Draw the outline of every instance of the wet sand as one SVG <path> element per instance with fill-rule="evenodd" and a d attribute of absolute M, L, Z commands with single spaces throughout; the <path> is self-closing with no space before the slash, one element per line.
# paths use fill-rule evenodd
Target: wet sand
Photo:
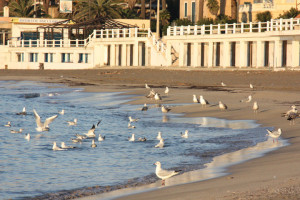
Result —
<path fill-rule="evenodd" d="M 146 103 L 151 104 L 158 103 L 153 100 L 148 99 L 144 97 L 149 91 L 143 87 L 146 82 L 163 96 L 161 104 L 184 103 L 192 103 L 192 94 L 202 95 L 210 102 L 210 106 L 203 108 L 198 104 L 191 104 L 182 106 L 172 107 L 172 112 L 184 113 L 186 117 L 213 117 L 237 120 L 254 120 L 266 127 L 282 128 L 283 132 L 282 137 L 288 139 L 290 145 L 271 152 L 262 157 L 250 160 L 230 167 L 226 170 L 228 174 L 224 176 L 204 181 L 197 182 L 162 188 L 129 196 L 124 196 L 119 199 L 244 199 L 300 199 L 300 159 L 299 155 L 300 147 L 299 143 L 300 123 L 297 119 L 294 125 L 290 125 L 286 119 L 279 115 L 290 109 L 291 104 L 300 105 L 300 72 L 294 71 L 273 72 L 268 70 L 246 70 L 236 71 L 231 69 L 207 71 L 199 69 L 179 68 L 171 70 L 167 68 L 156 68 L 146 69 L 132 68 L 128 69 L 120 68 L 107 68 L 94 70 L 67 70 L 61 71 L 47 70 L 43 71 L 37 70 L 0 70 L 0 80 L 26 80 L 62 83 L 72 87 L 83 87 L 88 91 L 100 92 L 105 91 L 125 91 L 139 96 L 133 98 L 131 103 L 140 104 Z M 221 100 L 228 105 L 228 111 L 220 111 L 217 104 Z M 252 109 L 253 101 L 257 101 L 260 107 L 258 114 L 254 114 Z M 240 102 L 241 99 L 245 99 L 250 94 L 254 96 L 251 103 Z M 169 86 L 170 92 L 168 96 L 163 93 L 165 86 Z M 226 88 L 221 86 L 221 80 L 227 84 Z M 254 90 L 249 88 L 249 82 L 255 86 Z"/>

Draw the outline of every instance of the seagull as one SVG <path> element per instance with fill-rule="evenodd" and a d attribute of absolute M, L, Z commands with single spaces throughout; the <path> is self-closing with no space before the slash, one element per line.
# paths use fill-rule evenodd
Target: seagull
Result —
<path fill-rule="evenodd" d="M 137 118 L 135 119 L 130 116 L 129 117 L 130 124 L 131 122 L 135 122 L 139 121 L 139 118 Z"/>
<path fill-rule="evenodd" d="M 149 84 L 145 83 L 145 88 L 148 89 L 152 89 L 147 85 Z"/>
<path fill-rule="evenodd" d="M 105 136 L 101 136 L 101 134 L 99 134 L 98 139 L 99 143 L 100 142 L 105 140 Z"/>
<path fill-rule="evenodd" d="M 55 151 L 65 150 L 67 149 L 63 149 L 57 146 L 56 142 L 53 142 L 53 147 L 51 148 Z"/>
<path fill-rule="evenodd" d="M 147 139 L 145 137 L 141 138 L 142 137 L 138 138 L 138 141 L 143 142 L 147 141 Z"/>
<path fill-rule="evenodd" d="M 158 160 L 155 164 L 156 166 L 156 170 L 155 172 L 158 178 L 162 179 L 162 185 L 165 185 L 165 180 L 173 176 L 178 174 L 181 171 L 169 170 L 165 170 L 161 168 L 161 164 Z"/>
<path fill-rule="evenodd" d="M 224 87 L 227 86 L 222 80 L 221 85 L 222 86 Z"/>
<path fill-rule="evenodd" d="M 300 115 L 300 114 L 293 112 L 292 112 L 287 116 L 287 120 L 290 121 L 290 125 L 293 124 L 294 126 L 295 122 L 296 118 L 298 118 Z"/>
<path fill-rule="evenodd" d="M 244 102 L 248 103 L 252 101 L 252 95 L 249 95 L 247 99 L 242 100 L 239 102 Z"/>
<path fill-rule="evenodd" d="M 22 112 L 16 113 L 18 115 L 27 115 L 26 108 L 24 106 Z"/>
<path fill-rule="evenodd" d="M 26 134 L 24 138 L 29 141 L 31 137 L 29 133 L 27 134 Z"/>
<path fill-rule="evenodd" d="M 69 126 L 73 126 L 74 124 L 74 126 L 77 125 L 77 119 L 76 118 L 72 121 L 67 121 L 67 122 Z"/>
<path fill-rule="evenodd" d="M 271 131 L 267 129 L 266 129 L 268 133 L 268 134 L 265 135 L 268 136 L 272 138 L 273 138 L 273 142 L 274 144 L 274 139 L 276 139 L 278 143 L 278 138 L 282 133 L 281 127 L 280 129 L 279 127 L 277 131 L 275 130 Z"/>
<path fill-rule="evenodd" d="M 8 120 L 7 124 L 3 125 L 6 127 L 11 127 L 11 122 L 9 121 Z"/>
<path fill-rule="evenodd" d="M 98 128 L 98 126 L 101 122 L 103 120 L 99 120 L 99 121 L 96 125 L 95 127 L 94 123 L 92 127 L 88 132 L 89 133 L 83 133 L 89 138 L 95 138 L 96 136 L 94 132 L 96 128 L 97 126 Z"/>
<path fill-rule="evenodd" d="M 98 146 L 95 144 L 95 140 L 92 140 L 92 141 L 91 147 L 94 148 Z"/>
<path fill-rule="evenodd" d="M 11 130 L 10 133 L 23 133 L 21 132 L 25 129 L 20 128 L 19 130 Z"/>
<path fill-rule="evenodd" d="M 160 134 L 162 134 L 159 130 L 157 137 L 156 136 L 157 140 L 158 140 L 162 139 L 162 135 Z"/>
<path fill-rule="evenodd" d="M 186 130 L 185 131 L 184 135 L 183 133 L 181 133 L 181 137 L 184 138 L 188 138 L 188 132 L 190 131 Z"/>
<path fill-rule="evenodd" d="M 200 103 L 195 94 L 193 94 L 193 102 L 196 103 Z"/>
<path fill-rule="evenodd" d="M 258 114 L 257 113 L 259 109 L 259 106 L 258 105 L 256 100 L 253 105 L 253 106 L 254 113 Z"/>
<path fill-rule="evenodd" d="M 166 108 L 163 104 L 161 107 L 161 111 L 164 113 L 166 113 L 170 111 L 171 109 L 167 107 Z"/>
<path fill-rule="evenodd" d="M 142 111 L 147 111 L 148 109 L 148 107 L 146 103 L 145 103 L 141 110 Z"/>
<path fill-rule="evenodd" d="M 219 102 L 219 108 L 222 110 L 227 110 L 227 105 L 223 103 L 220 101 Z"/>
<path fill-rule="evenodd" d="M 162 137 L 157 145 L 155 145 L 155 148 L 163 148 L 164 146 L 164 140 Z"/>
<path fill-rule="evenodd" d="M 250 82 L 249 86 L 251 90 L 252 89 L 253 91 L 254 87 Z"/>
<path fill-rule="evenodd" d="M 49 131 L 49 124 L 54 121 L 54 118 L 55 120 L 58 116 L 59 115 L 55 115 L 46 119 L 44 123 L 41 123 L 41 119 L 39 115 L 38 114 L 34 108 L 33 110 L 35 117 L 37 126 L 36 130 L 39 132 L 45 131 Z"/>
<path fill-rule="evenodd" d="M 161 96 L 157 93 L 155 93 L 154 99 L 157 101 L 162 100 Z"/>
<path fill-rule="evenodd" d="M 132 136 L 128 138 L 128 140 L 133 142 L 134 140 L 135 142 L 135 134 L 132 134 Z"/>
<path fill-rule="evenodd" d="M 164 91 L 167 96 L 168 96 L 169 90 L 169 89 L 170 88 L 166 87 L 165 91 Z"/>
<path fill-rule="evenodd" d="M 83 135 L 77 134 L 76 133 L 76 138 L 82 140 L 87 138 L 88 137 Z"/>
<path fill-rule="evenodd" d="M 285 113 L 282 113 L 282 117 L 283 116 L 287 117 L 289 114 L 294 113 L 298 113 L 298 111 L 295 105 L 292 105 L 291 108 L 293 108 L 289 110 Z"/>
<path fill-rule="evenodd" d="M 207 105 L 208 104 L 210 103 L 205 99 L 204 99 L 202 95 L 200 95 L 200 102 L 202 106 L 202 107 Z"/>
<path fill-rule="evenodd" d="M 153 99 L 155 95 L 156 92 L 152 89 L 153 90 L 150 90 L 149 94 L 145 97 Z"/>
<path fill-rule="evenodd" d="M 61 148 L 63 149 L 67 149 L 76 148 L 73 146 L 69 146 L 65 145 L 65 142 L 61 142 Z"/>
<path fill-rule="evenodd" d="M 136 128 L 135 126 L 130 124 L 130 121 L 128 124 L 128 128 L 133 128 L 131 129 Z"/>
<path fill-rule="evenodd" d="M 81 144 L 82 140 L 83 139 L 76 138 L 74 139 L 70 139 L 75 143 L 79 143 L 80 142 Z"/>
<path fill-rule="evenodd" d="M 65 112 L 63 108 L 59 113 L 60 115 L 64 115 L 64 111 Z"/>

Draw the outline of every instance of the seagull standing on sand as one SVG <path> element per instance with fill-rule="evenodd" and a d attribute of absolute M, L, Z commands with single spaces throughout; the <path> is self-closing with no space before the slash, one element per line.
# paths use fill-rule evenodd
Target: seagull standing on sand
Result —
<path fill-rule="evenodd" d="M 145 83 L 145 88 L 148 89 L 152 89 L 147 85 L 149 84 Z"/>
<path fill-rule="evenodd" d="M 40 117 L 36 111 L 37 110 L 33 109 L 34 114 L 37 126 L 36 130 L 39 132 L 45 131 L 49 131 L 50 127 L 49 129 L 49 124 L 54 121 L 54 118 L 55 120 L 58 116 L 59 115 L 55 115 L 46 119 L 44 123 L 41 122 L 41 118 Z"/>
<path fill-rule="evenodd" d="M 248 103 L 252 101 L 252 95 L 249 95 L 247 99 L 242 100 L 239 102 L 244 102 Z"/>
<path fill-rule="evenodd" d="M 146 103 L 145 103 L 141 110 L 142 111 L 147 111 L 148 109 L 148 107 Z"/>
<path fill-rule="evenodd" d="M 163 104 L 161 107 L 161 111 L 164 113 L 166 113 L 170 111 L 171 109 L 167 107 L 166 108 Z"/>
<path fill-rule="evenodd" d="M 181 137 L 184 138 L 188 138 L 188 132 L 190 131 L 186 130 L 185 131 L 184 135 L 183 133 L 181 133 Z"/>
<path fill-rule="evenodd" d="M 250 83 L 249 85 L 250 89 L 254 90 L 254 86 Z"/>
<path fill-rule="evenodd" d="M 295 105 L 292 105 L 291 108 L 293 108 L 289 110 L 285 113 L 282 113 L 281 115 L 282 117 L 286 117 L 289 122 L 290 120 L 290 126 L 292 123 L 295 124 L 295 119 L 299 117 L 298 111 Z"/>
<path fill-rule="evenodd" d="M 196 103 L 200 103 L 195 94 L 193 94 L 193 102 Z"/>
<path fill-rule="evenodd" d="M 257 114 L 259 109 L 259 107 L 257 101 L 255 101 L 253 105 L 253 109 L 255 114 Z"/>
<path fill-rule="evenodd" d="M 208 103 L 209 105 L 209 103 L 206 99 L 205 100 L 201 94 L 200 96 L 200 102 L 203 108 L 203 105 L 205 108 Z"/>
<path fill-rule="evenodd" d="M 162 100 L 161 96 L 157 93 L 156 93 L 154 97 L 155 100 L 157 101 Z"/>
<path fill-rule="evenodd" d="M 168 96 L 169 90 L 169 89 L 170 88 L 166 87 L 165 91 L 164 91 L 167 96 Z"/>
<path fill-rule="evenodd" d="M 53 147 L 51 148 L 55 151 L 65 150 L 67 149 L 63 149 L 57 146 L 56 142 L 53 142 Z"/>
<path fill-rule="evenodd" d="M 18 115 L 27 115 L 26 108 L 24 106 L 22 112 L 16 113 Z"/>
<path fill-rule="evenodd" d="M 163 148 L 164 146 L 164 140 L 162 137 L 157 145 L 155 145 L 155 148 Z"/>
<path fill-rule="evenodd" d="M 132 134 L 131 138 L 130 136 L 128 140 L 132 142 L 135 141 L 135 134 Z"/>
<path fill-rule="evenodd" d="M 222 80 L 221 85 L 222 86 L 224 87 L 227 86 Z"/>
<path fill-rule="evenodd" d="M 95 140 L 93 138 L 91 146 L 93 148 L 97 147 L 96 143 L 95 145 Z"/>
<path fill-rule="evenodd" d="M 157 140 L 158 140 L 162 139 L 162 135 L 160 134 L 162 134 L 159 130 L 157 137 L 156 136 Z"/>
<path fill-rule="evenodd" d="M 161 164 L 158 160 L 155 164 L 156 165 L 156 169 L 155 172 L 158 178 L 162 179 L 162 185 L 165 185 L 165 180 L 173 176 L 178 174 L 181 171 L 169 170 L 165 170 L 161 168 Z"/>
<path fill-rule="evenodd" d="M 131 122 L 135 122 L 139 121 L 139 118 L 137 118 L 135 119 L 130 116 L 128 117 L 129 119 L 130 124 Z"/>
<path fill-rule="evenodd" d="M 276 130 L 271 131 L 267 129 L 266 129 L 268 133 L 268 134 L 265 135 L 268 136 L 272 138 L 273 138 L 273 142 L 274 144 L 274 139 L 276 139 L 278 143 L 278 137 L 281 137 L 279 136 L 283 133 L 282 132 L 281 128 L 278 128 L 277 132 Z"/>
<path fill-rule="evenodd" d="M 223 103 L 220 101 L 219 102 L 219 108 L 222 110 L 227 110 L 227 105 Z"/>
<path fill-rule="evenodd" d="M 68 125 L 71 126 L 76 126 L 77 124 L 77 119 L 76 118 L 72 121 L 67 121 Z"/>

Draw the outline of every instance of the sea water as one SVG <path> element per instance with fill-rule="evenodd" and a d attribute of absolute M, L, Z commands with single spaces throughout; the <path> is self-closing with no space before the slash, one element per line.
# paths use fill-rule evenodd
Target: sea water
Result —
<path fill-rule="evenodd" d="M 50 199 L 49 194 L 62 194 L 71 196 L 75 191 L 79 193 L 89 188 L 98 192 L 100 188 L 115 188 L 126 187 L 133 185 L 150 183 L 158 180 L 154 173 L 155 169 L 154 162 L 160 161 L 164 169 L 179 169 L 184 172 L 202 168 L 205 164 L 212 161 L 215 156 L 245 148 L 266 140 L 265 130 L 253 121 L 231 121 L 212 118 L 185 118 L 180 115 L 171 113 L 163 114 L 160 110 L 159 105 L 149 105 L 150 109 L 144 112 L 140 111 L 143 105 L 134 105 L 126 104 L 130 96 L 118 95 L 121 93 L 94 93 L 84 92 L 79 88 L 69 88 L 62 85 L 27 81 L 0 81 L 0 186 L 0 198 L 5 199 L 20 199 L 37 197 Z M 96 139 L 97 148 L 91 148 L 91 139 L 87 139 L 80 143 L 72 143 L 71 138 L 75 138 L 75 134 L 85 134 L 98 120 L 102 120 L 95 131 L 97 137 L 99 133 L 106 138 L 101 143 Z M 43 120 L 56 114 L 60 115 L 50 125 L 50 130 L 46 132 L 37 132 L 33 110 L 34 108 Z M 52 151 L 53 142 L 59 146 L 62 141 L 77 148 L 62 151 Z M 162 131 L 162 136 L 165 140 L 165 147 L 161 149 L 153 147 L 159 142 L 156 138 L 158 131 Z M 137 138 L 142 137 L 147 137 L 147 142 L 129 142 L 128 138 L 133 132 Z M 128 116 L 141 119 L 137 122 L 131 124 L 137 128 L 128 129 Z M 79 119 L 76 126 L 68 126 L 67 121 L 71 121 L 75 118 Z M 16 115 L 24 106 L 27 110 L 27 116 Z M 185 139 L 181 138 L 181 133 L 189 129 L 189 138 Z M 24 128 L 23 134 L 12 134 L 9 130 L 16 130 Z M 25 133 L 30 133 L 31 137 L 29 141 L 24 139 Z M 9 120 L 12 124 L 11 128 L 4 126 Z M 57 114 L 62 109 L 66 110 L 64 115 Z"/>

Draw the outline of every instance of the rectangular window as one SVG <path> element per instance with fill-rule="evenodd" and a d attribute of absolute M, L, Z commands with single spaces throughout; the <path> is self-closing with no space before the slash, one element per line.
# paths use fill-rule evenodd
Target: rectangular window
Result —
<path fill-rule="evenodd" d="M 38 53 L 30 53 L 29 56 L 29 62 L 38 62 Z"/>
<path fill-rule="evenodd" d="M 17 61 L 20 62 L 24 62 L 24 53 L 17 53 Z"/>
<path fill-rule="evenodd" d="M 44 56 L 44 62 L 53 62 L 53 53 L 45 53 Z"/>
<path fill-rule="evenodd" d="M 192 22 L 195 23 L 195 2 L 192 2 Z"/>
<path fill-rule="evenodd" d="M 63 63 L 71 63 L 72 62 L 71 59 L 71 53 L 62 53 L 61 56 L 62 54 L 61 61 Z"/>
<path fill-rule="evenodd" d="M 88 54 L 86 53 L 81 53 L 80 52 L 79 57 L 78 63 L 88 63 Z"/>
<path fill-rule="evenodd" d="M 185 2 L 184 5 L 184 17 L 187 17 L 187 2 Z"/>

